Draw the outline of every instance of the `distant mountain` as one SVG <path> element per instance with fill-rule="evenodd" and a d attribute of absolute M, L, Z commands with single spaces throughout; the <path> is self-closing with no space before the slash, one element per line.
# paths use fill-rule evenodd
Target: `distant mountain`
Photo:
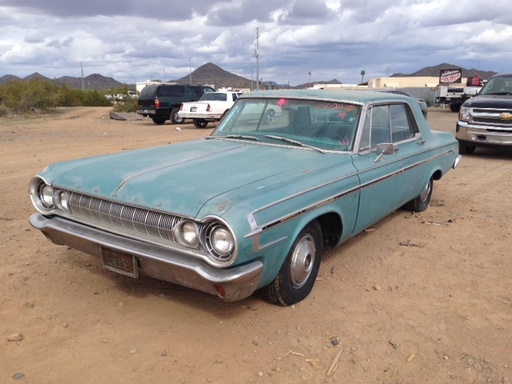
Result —
<path fill-rule="evenodd" d="M 439 77 L 440 71 L 442 69 L 461 68 L 463 77 L 478 76 L 483 79 L 488 79 L 497 73 L 496 72 L 490 71 L 483 71 L 476 69 L 469 69 L 463 68 L 453 64 L 443 63 L 438 65 L 434 66 L 425 67 L 416 72 L 409 74 L 393 74 L 392 77 Z"/>
<path fill-rule="evenodd" d="M 109 77 L 105 77 L 98 74 L 94 74 L 84 77 L 82 82 L 82 78 L 64 76 L 64 77 L 53 79 L 48 78 L 36 72 L 23 78 L 11 75 L 5 75 L 0 78 L 0 86 L 10 81 L 29 81 L 33 80 L 52 81 L 56 81 L 57 83 L 65 85 L 70 88 L 75 89 L 81 89 L 83 84 L 84 89 L 104 90 L 117 88 L 126 85 Z"/>
<path fill-rule="evenodd" d="M 209 84 L 213 85 L 217 88 L 231 87 L 236 89 L 253 88 L 255 85 L 255 80 L 248 79 L 226 71 L 214 64 L 209 62 L 199 67 L 188 75 L 173 81 L 179 84 Z M 99 74 L 93 74 L 83 78 L 66 76 L 55 79 L 50 79 L 36 72 L 22 79 L 12 75 L 5 75 L 0 78 L 0 86 L 9 81 L 27 81 L 35 79 L 39 79 L 45 81 L 56 81 L 60 84 L 64 84 L 70 88 L 75 89 L 85 89 L 106 90 L 126 86 L 130 88 L 135 88 L 134 84 L 128 84 L 122 83 L 110 77 L 105 77 Z M 460 66 L 446 63 L 423 68 L 416 72 L 409 74 L 393 74 L 392 77 L 416 77 L 421 76 L 438 77 L 441 69 L 460 68 Z M 488 79 L 497 72 L 461 68 L 463 72 L 463 77 L 475 76 L 479 76 L 484 79 Z M 315 84 L 329 83 L 330 84 L 336 83 L 341 84 L 339 80 L 334 79 L 329 81 L 315 81 Z M 310 87 L 309 83 L 289 87 L 297 89 Z M 288 87 L 282 84 L 277 87 Z M 272 82 L 264 82 L 268 83 L 276 84 Z"/>
<path fill-rule="evenodd" d="M 214 64 L 209 62 L 194 70 L 191 74 L 174 81 L 178 84 L 197 84 L 212 85 L 216 88 L 224 88 L 228 87 L 237 88 L 251 88 L 251 80 L 226 71 Z"/>

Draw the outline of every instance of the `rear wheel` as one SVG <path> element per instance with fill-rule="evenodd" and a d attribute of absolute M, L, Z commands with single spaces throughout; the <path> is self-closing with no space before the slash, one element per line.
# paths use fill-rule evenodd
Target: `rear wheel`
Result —
<path fill-rule="evenodd" d="M 182 118 L 178 115 L 179 109 L 177 108 L 171 110 L 170 119 L 172 124 L 181 124 L 183 123 L 185 119 Z"/>
<path fill-rule="evenodd" d="M 312 289 L 317 276 L 320 264 L 322 252 L 322 236 L 321 229 L 318 222 L 314 221 L 308 225 L 300 232 L 278 274 L 275 278 L 272 283 L 262 289 L 262 291 L 267 300 L 275 304 L 286 306 L 299 302 L 308 296 Z"/>
<path fill-rule="evenodd" d="M 158 125 L 161 125 L 165 123 L 166 119 L 164 117 L 158 116 L 157 117 L 153 117 L 151 118 L 154 123 Z"/>
<path fill-rule="evenodd" d="M 193 122 L 196 128 L 204 128 L 208 125 L 208 121 L 207 121 L 203 119 L 194 119 Z"/>
<path fill-rule="evenodd" d="M 433 190 L 433 178 L 431 177 L 428 182 L 419 196 L 409 202 L 405 205 L 405 209 L 415 212 L 421 212 L 426 210 L 429 206 Z"/>

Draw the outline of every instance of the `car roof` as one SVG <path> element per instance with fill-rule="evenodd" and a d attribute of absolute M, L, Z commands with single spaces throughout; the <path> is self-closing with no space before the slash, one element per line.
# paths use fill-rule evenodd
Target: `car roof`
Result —
<path fill-rule="evenodd" d="M 491 77 L 494 77 L 492 78 L 497 77 L 512 77 L 512 73 L 499 73 L 501 74 L 497 74 Z"/>
<path fill-rule="evenodd" d="M 300 90 L 280 90 L 256 91 L 240 95 L 240 99 L 247 98 L 282 98 L 316 99 L 319 100 L 337 100 L 363 104 L 367 103 L 394 100 L 409 101 L 410 97 L 393 93 L 363 90 L 335 90 L 304 89 Z"/>

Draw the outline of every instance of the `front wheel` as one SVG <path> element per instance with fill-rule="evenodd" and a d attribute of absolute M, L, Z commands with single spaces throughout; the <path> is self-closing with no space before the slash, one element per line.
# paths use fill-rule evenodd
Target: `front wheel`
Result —
<path fill-rule="evenodd" d="M 275 116 L 275 111 L 272 109 L 268 109 L 265 113 L 263 120 L 263 124 L 265 125 L 269 125 L 273 123 Z"/>
<path fill-rule="evenodd" d="M 183 123 L 185 119 L 181 118 L 178 113 L 180 109 L 176 108 L 174 109 L 172 109 L 170 115 L 170 119 L 172 124 L 181 124 Z"/>
<path fill-rule="evenodd" d="M 196 128 L 204 128 L 208 125 L 208 121 L 207 121 L 203 119 L 195 119 L 194 118 L 193 123 Z"/>
<path fill-rule="evenodd" d="M 405 209 L 415 212 L 421 212 L 426 210 L 429 206 L 433 190 L 433 178 L 431 177 L 419 196 L 409 202 L 405 205 Z"/>
<path fill-rule="evenodd" d="M 288 306 L 299 302 L 308 296 L 312 289 L 318 273 L 323 249 L 321 229 L 318 222 L 314 221 L 308 225 L 300 232 L 287 256 L 278 274 L 270 284 L 262 289 L 263 294 L 267 300 L 275 304 L 283 306 Z"/>
<path fill-rule="evenodd" d="M 474 153 L 475 149 L 476 149 L 475 146 L 469 145 L 459 142 L 459 153 L 462 154 L 470 154 Z"/>

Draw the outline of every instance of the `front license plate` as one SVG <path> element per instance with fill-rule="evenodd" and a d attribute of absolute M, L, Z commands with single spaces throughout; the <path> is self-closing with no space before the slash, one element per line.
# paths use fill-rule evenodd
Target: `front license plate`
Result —
<path fill-rule="evenodd" d="M 109 270 L 125 275 L 135 278 L 139 277 L 138 276 L 138 268 L 135 256 L 126 253 L 111 249 L 102 247 L 101 250 L 102 260 L 102 264 L 105 269 Z"/>

